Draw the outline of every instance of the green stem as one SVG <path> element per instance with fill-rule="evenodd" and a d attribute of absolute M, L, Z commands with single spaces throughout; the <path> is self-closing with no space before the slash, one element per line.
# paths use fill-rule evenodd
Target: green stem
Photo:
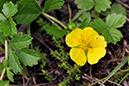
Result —
<path fill-rule="evenodd" d="M 120 74 L 124 72 L 129 72 L 129 69 L 124 69 L 126 70 L 121 70 L 121 71 L 114 74 L 115 75 Z"/>
<path fill-rule="evenodd" d="M 9 41 L 5 40 L 5 59 L 9 60 L 8 59 L 8 42 Z M 2 80 L 4 76 L 6 69 L 7 68 L 4 68 L 0 77 L 0 80 Z"/>
<path fill-rule="evenodd" d="M 30 24 L 27 24 L 27 33 L 30 37 L 31 35 L 31 31 Z M 31 41 L 30 47 L 31 45 L 31 49 L 33 49 L 33 45 Z"/>
<path fill-rule="evenodd" d="M 91 86 L 98 83 L 99 82 L 104 80 L 108 77 L 104 77 L 106 78 L 103 78 L 89 85 L 90 86 Z"/>
<path fill-rule="evenodd" d="M 66 29 L 66 26 L 61 22 L 55 18 L 43 12 L 42 11 L 42 15 L 43 15 L 48 18 L 49 18 L 54 21 L 58 23 L 65 29 Z"/>
<path fill-rule="evenodd" d="M 24 76 L 28 76 L 29 74 L 27 68 L 28 67 L 23 64 L 23 69 L 24 67 L 23 71 L 24 69 L 25 74 L 23 73 Z"/>
<path fill-rule="evenodd" d="M 123 79 L 127 79 L 125 78 L 129 76 L 129 74 L 126 74 L 121 80 L 119 83 L 120 84 L 125 80 Z"/>
<path fill-rule="evenodd" d="M 97 18 L 99 18 L 99 13 L 97 11 Z"/>

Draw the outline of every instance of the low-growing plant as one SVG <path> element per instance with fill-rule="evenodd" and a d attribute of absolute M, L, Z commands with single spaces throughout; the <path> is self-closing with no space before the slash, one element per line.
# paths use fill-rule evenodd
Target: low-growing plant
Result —
<path fill-rule="evenodd" d="M 65 2 L 64 0 L 48 0 L 44 2 L 43 8 L 38 4 L 37 0 L 2 0 L 0 4 L 0 44 L 4 46 L 4 50 L 1 46 L 0 50 L 5 53 L 5 55 L 4 59 L 0 64 L 0 84 L 3 86 L 7 86 L 9 85 L 9 81 L 14 82 L 13 76 L 17 74 L 24 75 L 23 72 L 24 67 L 29 66 L 37 65 L 39 61 L 41 61 L 41 65 L 40 66 L 42 70 L 43 75 L 45 75 L 47 80 L 51 82 L 56 79 L 54 79 L 51 75 L 49 75 L 47 70 L 43 70 L 46 65 L 47 61 L 46 54 L 39 52 L 39 48 L 35 51 L 32 44 L 33 37 L 31 37 L 31 29 L 30 24 L 38 18 L 37 22 L 41 28 L 40 31 L 44 30 L 49 34 L 53 36 L 53 43 L 54 41 L 56 48 L 57 46 L 57 50 L 51 50 L 50 52 L 52 57 L 53 57 L 61 63 L 57 66 L 66 70 L 68 75 L 66 80 L 63 80 L 59 85 L 59 86 L 66 85 L 71 81 L 75 79 L 75 80 L 79 80 L 81 71 L 79 68 L 85 65 L 87 61 L 90 65 L 98 63 L 101 58 L 105 56 L 106 52 L 106 48 L 108 43 L 112 43 L 115 44 L 119 41 L 120 41 L 123 36 L 121 32 L 118 28 L 122 27 L 126 21 L 126 14 L 127 16 L 126 9 L 120 4 L 114 4 L 109 0 L 75 0 L 76 5 L 79 9 L 75 16 L 72 16 L 72 10 L 69 5 L 68 7 L 69 11 L 69 21 L 64 23 L 60 21 L 47 13 L 53 10 L 55 10 L 61 9 L 61 8 Z M 105 78 L 101 80 L 105 80 L 101 85 L 103 84 L 111 77 L 128 61 L 128 65 L 129 63 L 129 57 L 125 57 L 121 63 Z M 25 23 L 27 25 L 28 31 L 27 29 L 27 34 L 23 34 L 22 32 L 18 33 L 17 30 L 17 25 L 20 25 Z M 70 52 L 65 51 L 63 44 L 66 42 L 67 46 L 71 47 Z M 69 56 L 76 64 L 73 66 L 68 62 L 69 58 Z M 44 20 L 38 17 L 42 15 L 51 22 L 48 23 Z M 121 83 L 129 74 L 127 73 L 122 79 L 119 83 Z M 8 76 L 6 77 L 10 80 L 3 81 L 3 76 Z M 66 36 L 64 40 L 64 38 L 65 34 Z M 29 46 L 31 43 L 31 47 Z M 91 85 L 94 84 L 93 82 Z"/>

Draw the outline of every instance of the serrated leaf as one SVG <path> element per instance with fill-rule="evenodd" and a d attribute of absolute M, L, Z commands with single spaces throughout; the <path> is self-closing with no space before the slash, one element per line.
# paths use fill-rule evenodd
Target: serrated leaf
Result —
<path fill-rule="evenodd" d="M 16 54 L 20 60 L 22 62 L 24 62 L 22 63 L 26 66 L 29 65 L 27 66 L 32 66 L 38 64 L 38 61 L 40 58 L 38 54 L 38 53 L 33 50 L 27 49 L 22 49 L 20 50 L 14 47 L 13 48 Z"/>
<path fill-rule="evenodd" d="M 5 21 L 6 20 L 5 16 L 1 13 L 0 14 L 0 21 Z"/>
<path fill-rule="evenodd" d="M 99 12 L 104 11 L 105 11 L 109 8 L 110 8 L 111 1 L 109 0 L 95 0 L 95 4 L 96 2 L 95 7 L 95 11 Z"/>
<path fill-rule="evenodd" d="M 57 26 L 55 25 L 51 25 L 53 26 L 46 26 L 44 27 L 47 32 L 51 35 L 52 35 L 56 38 L 62 38 L 66 33 L 66 31 L 61 29 Z"/>
<path fill-rule="evenodd" d="M 75 2 L 77 5 L 77 7 L 85 11 L 89 10 L 93 8 L 95 4 L 93 0 L 75 0 Z"/>
<path fill-rule="evenodd" d="M 113 14 L 107 16 L 106 19 L 106 23 L 108 26 L 108 28 L 118 28 L 123 26 L 123 25 L 126 21 L 126 16 L 125 16 L 121 14 L 117 14 L 113 13 Z"/>
<path fill-rule="evenodd" d="M 14 35 L 15 36 L 11 39 L 10 43 L 17 48 L 19 48 L 17 49 L 23 48 L 31 43 L 32 39 L 29 35 L 25 34 L 24 36 L 22 33 L 21 33 Z"/>
<path fill-rule="evenodd" d="M 116 43 L 118 40 L 119 42 L 122 36 L 121 32 L 115 28 L 110 28 L 110 26 L 106 25 L 106 23 L 101 19 L 95 19 L 95 21 L 91 22 L 90 26 L 94 28 L 94 30 L 98 32 L 98 33 L 103 35 L 104 36 L 106 41 L 109 43 L 111 42 L 112 43 Z"/>
<path fill-rule="evenodd" d="M 103 20 L 101 19 L 95 19 L 95 20 L 91 22 L 90 26 L 94 28 L 93 29 L 99 33 L 100 35 L 103 31 L 104 30 L 108 27 L 107 26 Z"/>
<path fill-rule="evenodd" d="M 20 5 L 27 7 L 28 7 L 28 6 L 33 8 L 34 9 L 39 11 L 40 13 L 42 10 L 42 9 L 38 3 L 37 0 L 21 0 L 20 3 Z"/>
<path fill-rule="evenodd" d="M 12 82 L 14 82 L 13 77 L 14 74 L 9 70 L 12 69 L 8 67 L 6 71 L 8 79 Z"/>
<path fill-rule="evenodd" d="M 9 81 L 6 81 L 0 80 L 0 85 L 3 86 L 9 86 Z"/>
<path fill-rule="evenodd" d="M 7 66 L 7 59 L 4 59 L 2 62 L 2 68 L 8 67 Z"/>
<path fill-rule="evenodd" d="M 61 9 L 61 7 L 64 3 L 64 1 L 62 0 L 47 0 L 45 3 L 44 8 L 44 12 L 48 12 L 52 10 L 59 9 Z"/>
<path fill-rule="evenodd" d="M 3 7 L 2 11 L 7 18 L 14 16 L 16 14 L 18 10 L 17 11 L 17 6 L 15 5 L 10 1 L 10 2 L 4 4 Z"/>
<path fill-rule="evenodd" d="M 8 20 L 1 22 L 0 23 L 0 31 L 2 31 L 5 35 L 6 36 L 10 36 L 11 37 L 15 34 L 16 34 L 17 31 L 15 22 L 14 22 L 12 18 L 9 18 L 9 22 Z"/>
<path fill-rule="evenodd" d="M 0 11 L 2 9 L 3 5 L 6 1 L 9 1 L 7 0 L 1 0 L 0 3 Z"/>
<path fill-rule="evenodd" d="M 127 15 L 126 10 L 127 9 L 120 4 L 113 4 L 111 10 L 111 15 L 113 13 L 120 14 Z"/>
<path fill-rule="evenodd" d="M 16 17 L 15 15 L 14 18 L 17 22 L 19 24 L 25 24 L 23 23 L 29 24 L 33 21 L 41 14 L 42 10 L 42 9 L 39 5 L 36 0 L 21 0 L 20 3 L 23 7 L 20 9 L 19 10 L 17 14 L 16 13 Z"/>
<path fill-rule="evenodd" d="M 11 48 L 9 44 L 8 51 L 9 63 L 9 67 L 11 67 L 14 73 L 17 74 L 18 72 L 22 73 L 22 66 L 21 66 L 19 61 L 18 58 L 14 52 Z"/>
<path fill-rule="evenodd" d="M 18 13 L 14 16 L 14 18 L 17 22 L 19 24 L 25 24 L 23 23 L 29 24 L 37 18 L 41 13 L 39 10 L 34 8 L 35 7 L 27 6 L 22 7 L 24 8 L 19 9 Z"/>
<path fill-rule="evenodd" d="M 0 33 L 0 41 L 4 46 L 5 42 L 4 41 L 9 38 L 7 37 L 1 32 Z"/>
<path fill-rule="evenodd" d="M 121 32 L 119 30 L 110 28 L 111 29 L 105 29 L 102 34 L 105 38 L 105 39 L 109 44 L 110 42 L 115 44 L 118 40 L 119 42 L 122 36 Z"/>

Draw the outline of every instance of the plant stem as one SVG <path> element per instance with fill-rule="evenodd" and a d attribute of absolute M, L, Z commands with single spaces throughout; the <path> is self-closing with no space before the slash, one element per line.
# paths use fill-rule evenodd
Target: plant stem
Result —
<path fill-rule="evenodd" d="M 65 29 L 66 29 L 66 26 L 61 22 L 55 18 L 43 12 L 42 11 L 42 15 L 43 15 L 48 18 L 49 18 L 54 21 L 58 23 Z"/>
<path fill-rule="evenodd" d="M 9 60 L 8 59 L 8 42 L 9 41 L 5 40 L 5 59 Z M 4 76 L 6 69 L 7 68 L 4 68 L 0 77 L 0 80 L 2 80 Z"/>
<path fill-rule="evenodd" d="M 30 24 L 27 24 L 27 33 L 30 37 L 31 35 L 31 31 Z M 33 49 L 33 46 L 32 41 L 30 45 L 31 49 Z"/>
<path fill-rule="evenodd" d="M 99 18 L 99 13 L 97 11 L 97 18 Z"/>
<path fill-rule="evenodd" d="M 93 85 L 106 79 L 108 77 L 104 77 L 106 78 L 103 78 L 89 85 L 90 86 L 92 86 Z"/>
<path fill-rule="evenodd" d="M 6 68 L 4 68 L 1 75 L 0 80 L 2 80 L 4 76 Z"/>
<path fill-rule="evenodd" d="M 5 57 L 8 61 L 8 42 L 9 41 L 5 40 Z"/>
<path fill-rule="evenodd" d="M 121 71 L 114 74 L 115 75 L 120 74 L 124 72 L 129 72 L 129 69 L 124 69 L 126 70 L 121 70 Z"/>

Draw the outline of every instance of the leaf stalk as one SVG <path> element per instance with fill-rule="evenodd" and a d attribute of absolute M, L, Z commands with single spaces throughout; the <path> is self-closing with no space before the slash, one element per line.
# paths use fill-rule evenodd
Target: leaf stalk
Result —
<path fill-rule="evenodd" d="M 8 59 L 8 42 L 9 41 L 5 40 L 5 59 L 9 60 Z M 4 68 L 0 77 L 0 80 L 2 80 L 4 76 L 6 69 L 7 68 Z"/>
<path fill-rule="evenodd" d="M 42 16 L 43 15 L 48 18 L 49 18 L 54 21 L 58 23 L 65 29 L 66 29 L 66 26 L 61 22 L 57 19 L 51 16 L 46 13 L 42 12 Z"/>

